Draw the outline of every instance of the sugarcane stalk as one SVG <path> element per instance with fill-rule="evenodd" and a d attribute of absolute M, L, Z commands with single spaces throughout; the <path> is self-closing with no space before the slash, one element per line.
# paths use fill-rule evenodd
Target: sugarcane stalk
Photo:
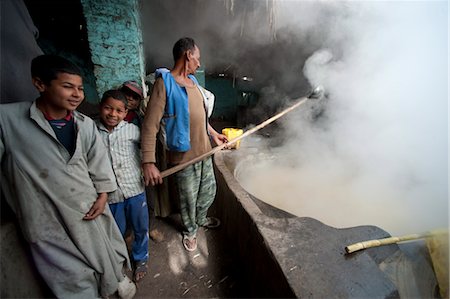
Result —
<path fill-rule="evenodd" d="M 399 242 L 409 241 L 413 240 L 424 239 L 433 236 L 437 234 L 445 233 L 445 231 L 441 232 L 429 232 L 421 234 L 411 234 L 398 237 L 391 237 L 380 239 L 369 240 L 361 242 L 355 243 L 345 247 L 346 254 L 349 254 L 360 250 L 386 245 L 395 244 Z"/>

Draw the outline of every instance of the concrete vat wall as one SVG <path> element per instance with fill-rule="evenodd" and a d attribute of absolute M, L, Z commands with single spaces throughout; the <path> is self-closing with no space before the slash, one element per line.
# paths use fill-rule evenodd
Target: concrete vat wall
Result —
<path fill-rule="evenodd" d="M 436 297 L 437 283 L 427 252 L 422 243 L 402 246 L 392 245 L 369 249 L 349 255 L 345 255 L 345 246 L 365 240 L 389 237 L 388 233 L 375 226 L 363 226 L 344 229 L 332 228 L 312 218 L 300 218 L 283 212 L 252 197 L 241 187 L 235 178 L 233 172 L 238 162 L 232 151 L 223 151 L 215 155 L 215 162 L 219 186 L 215 206 L 217 215 L 222 218 L 231 247 L 252 289 L 252 297 L 282 297 L 351 298 L 390 298 L 394 297 L 417 298 L 429 298 Z"/>
<path fill-rule="evenodd" d="M 238 183 L 234 179 L 232 174 L 225 165 L 221 153 L 215 155 L 215 162 L 217 170 L 216 177 L 218 188 L 216 199 L 214 205 L 214 214 L 218 216 L 222 221 L 224 230 L 228 240 L 229 248 L 239 264 L 242 271 L 242 276 L 246 281 L 242 283 L 248 286 L 249 297 L 258 297 L 287 298 L 295 297 L 295 293 L 291 288 L 285 277 L 283 272 L 270 247 L 267 243 L 262 234 L 259 227 L 255 221 L 255 217 L 261 213 L 260 210 L 245 191 L 239 187 Z"/>

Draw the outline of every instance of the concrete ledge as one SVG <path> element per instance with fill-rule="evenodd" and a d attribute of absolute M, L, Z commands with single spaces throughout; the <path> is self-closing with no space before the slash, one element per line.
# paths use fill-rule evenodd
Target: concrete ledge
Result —
<path fill-rule="evenodd" d="M 0 232 L 1 243 L 0 250 L 0 262 L 1 278 L 0 282 L 1 288 L 1 298 L 45 298 L 54 297 L 34 265 L 28 245 L 22 236 L 17 224 L 13 221 L 7 221 L 2 218 Z"/>

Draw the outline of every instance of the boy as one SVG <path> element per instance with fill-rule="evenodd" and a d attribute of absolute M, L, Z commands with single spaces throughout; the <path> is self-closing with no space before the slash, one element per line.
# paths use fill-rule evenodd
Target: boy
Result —
<path fill-rule="evenodd" d="M 133 81 L 125 81 L 119 90 L 124 94 L 127 100 L 127 106 L 128 112 L 125 117 L 124 120 L 130 123 L 137 125 L 140 130 L 141 127 L 146 107 L 144 103 L 142 103 L 143 99 L 143 90 L 137 82 Z M 159 192 L 155 190 L 149 190 L 149 192 L 153 192 L 148 195 L 149 199 L 148 203 L 150 208 L 149 219 L 153 219 L 149 224 L 151 225 L 155 223 L 155 212 L 154 201 L 157 196 L 159 196 Z M 164 234 L 157 229 L 158 228 L 153 227 L 149 233 L 150 238 L 158 243 L 164 241 Z M 153 197 L 150 195 L 154 195 Z"/>
<path fill-rule="evenodd" d="M 134 279 L 137 283 L 147 274 L 149 217 L 145 192 L 144 183 L 142 177 L 140 151 L 140 130 L 136 125 L 123 121 L 128 112 L 127 105 L 127 99 L 121 91 L 117 90 L 110 90 L 105 92 L 101 100 L 100 107 L 100 120 L 97 124 L 100 133 L 107 148 L 117 180 L 118 188 L 115 192 L 109 195 L 109 205 L 120 230 L 124 237 L 127 227 L 127 223 L 130 223 L 134 233 L 134 238 L 131 252 L 134 268 Z"/>
<path fill-rule="evenodd" d="M 107 204 L 107 193 L 116 190 L 115 178 L 96 127 L 93 121 L 75 110 L 84 98 L 83 84 L 80 70 L 69 61 L 61 57 L 52 55 L 42 55 L 33 59 L 31 64 L 32 82 L 41 95 L 36 101 L 1 105 L 0 114 L 0 140 L 1 186 L 7 201 L 15 212 L 25 238 L 29 242 L 33 258 L 38 270 L 56 297 L 61 298 L 84 298 L 105 297 L 117 292 L 120 298 L 133 298 L 137 288 L 122 272 L 125 264 L 130 265 L 125 244 Z"/>
<path fill-rule="evenodd" d="M 141 103 L 143 99 L 143 91 L 137 82 L 133 81 L 127 81 L 122 84 L 120 90 L 126 97 L 128 103 L 127 106 L 128 112 L 124 120 L 128 122 L 134 124 L 140 128 L 142 123 L 143 118 L 139 110 Z"/>

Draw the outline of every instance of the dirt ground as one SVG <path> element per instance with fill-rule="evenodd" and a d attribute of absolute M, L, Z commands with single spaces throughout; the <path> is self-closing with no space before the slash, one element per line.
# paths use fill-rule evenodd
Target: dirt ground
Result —
<path fill-rule="evenodd" d="M 163 233 L 165 237 L 164 241 L 157 243 L 150 239 L 149 246 L 150 259 L 148 265 L 148 272 L 145 278 L 138 283 L 138 288 L 135 298 L 225 298 L 246 297 L 239 283 L 239 267 L 233 262 L 232 258 L 227 252 L 221 227 L 213 230 L 200 228 L 197 235 L 198 244 L 197 251 L 189 252 L 182 246 L 181 223 L 179 213 L 165 218 L 155 218 L 153 226 Z M 126 243 L 130 243 L 132 238 L 128 238 Z M 132 273 L 128 273 L 132 278 Z"/>

